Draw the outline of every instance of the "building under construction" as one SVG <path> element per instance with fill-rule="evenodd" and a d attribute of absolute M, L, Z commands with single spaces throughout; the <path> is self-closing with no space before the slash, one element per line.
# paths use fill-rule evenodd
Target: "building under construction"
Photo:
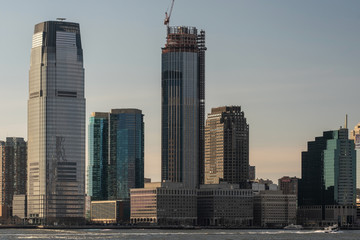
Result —
<path fill-rule="evenodd" d="M 194 27 L 171 27 L 167 26 L 167 41 L 164 48 L 162 48 L 162 180 L 168 180 L 172 182 L 182 182 L 189 187 L 196 187 L 203 182 L 204 176 L 204 132 L 205 110 L 205 31 L 201 30 L 200 32 Z"/>

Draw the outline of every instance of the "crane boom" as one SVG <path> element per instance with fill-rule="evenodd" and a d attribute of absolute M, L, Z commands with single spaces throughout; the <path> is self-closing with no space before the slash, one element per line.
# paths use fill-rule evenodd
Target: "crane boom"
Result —
<path fill-rule="evenodd" d="M 170 19 L 174 4 L 174 1 L 176 0 L 172 0 L 172 3 L 170 8 L 169 15 L 168 12 L 165 12 L 165 16 L 164 25 L 169 26 Z"/>

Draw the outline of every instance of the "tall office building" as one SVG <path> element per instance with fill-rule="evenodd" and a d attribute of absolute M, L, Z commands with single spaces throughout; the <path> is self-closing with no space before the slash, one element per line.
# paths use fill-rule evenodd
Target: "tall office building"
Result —
<path fill-rule="evenodd" d="M 33 36 L 29 77 L 28 126 L 28 216 L 34 222 L 38 222 L 43 224 L 60 223 L 82 222 L 84 218 L 85 176 L 85 110 L 83 53 L 81 43 L 79 24 L 60 21 L 47 21 L 36 25 Z"/>
<path fill-rule="evenodd" d="M 344 208 L 353 210 L 355 205 L 355 198 L 356 174 L 355 170 L 356 162 L 356 154 L 353 141 L 348 139 L 348 128 L 342 128 L 338 130 L 324 132 L 322 137 L 315 137 L 315 141 L 308 142 L 308 150 L 302 153 L 302 177 L 299 181 L 298 198 L 300 209 L 303 213 L 303 218 L 309 220 L 316 215 L 315 212 L 318 210 L 317 221 L 324 222 L 336 221 L 334 223 L 345 224 L 353 223 L 354 219 L 353 213 L 343 212 L 338 212 Z M 332 214 L 328 213 L 333 210 Z"/>
<path fill-rule="evenodd" d="M 26 194 L 27 170 L 27 144 L 23 138 L 7 137 L 6 142 L 0 141 L 0 183 L 1 187 L 0 192 L 0 218 L 8 218 L 12 215 L 12 211 L 13 195 L 19 195 Z"/>
<path fill-rule="evenodd" d="M 144 124 L 142 111 L 137 109 L 112 109 L 109 118 L 109 158 L 108 185 L 108 200 L 130 199 L 130 188 L 144 188 Z"/>
<path fill-rule="evenodd" d="M 89 157 L 88 166 L 88 179 L 87 183 L 88 187 L 87 192 L 92 200 L 107 200 L 108 174 L 107 175 L 108 168 L 108 152 L 109 142 L 108 138 L 109 130 L 108 132 L 109 124 L 109 113 L 95 112 L 91 114 L 89 125 L 88 140 L 88 159 Z"/>
<path fill-rule="evenodd" d="M 110 113 L 96 112 L 91 114 L 89 126 L 89 144 L 88 148 L 89 152 L 88 179 L 88 193 L 92 200 L 129 200 L 129 188 L 144 188 L 144 124 L 142 111 L 137 109 L 112 109 Z"/>
<path fill-rule="evenodd" d="M 167 27 L 167 42 L 162 50 L 162 159 L 162 180 L 167 180 L 173 182 L 182 182 L 188 187 L 197 187 L 202 181 L 204 174 L 204 154 L 203 150 L 204 144 L 205 86 L 205 31 L 199 31 L 193 27 Z"/>
<path fill-rule="evenodd" d="M 205 132 L 205 184 L 217 184 L 220 182 L 227 182 L 233 184 L 239 184 L 241 188 L 248 188 L 247 183 L 249 179 L 249 126 L 246 121 L 244 114 L 240 106 L 225 106 L 223 107 L 213 108 L 206 121 Z"/>

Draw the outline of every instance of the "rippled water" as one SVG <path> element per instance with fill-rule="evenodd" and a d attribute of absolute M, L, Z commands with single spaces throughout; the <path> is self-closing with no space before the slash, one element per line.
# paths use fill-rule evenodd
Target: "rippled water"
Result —
<path fill-rule="evenodd" d="M 344 239 L 349 240 L 353 240 L 360 239 L 360 231 L 342 231 L 335 233 L 325 233 L 322 231 L 295 231 L 273 230 L 164 230 L 134 229 L 130 230 L 116 229 L 90 229 L 68 230 L 29 229 L 0 229 L 0 239 L 132 239 L 136 240 L 140 239 L 161 240 L 165 239 L 176 240 L 185 240 L 189 239 L 204 240 L 233 240 L 237 239 L 244 240 L 270 240 L 274 239 L 289 240 L 308 239 L 315 240 L 319 239 L 340 240 Z"/>

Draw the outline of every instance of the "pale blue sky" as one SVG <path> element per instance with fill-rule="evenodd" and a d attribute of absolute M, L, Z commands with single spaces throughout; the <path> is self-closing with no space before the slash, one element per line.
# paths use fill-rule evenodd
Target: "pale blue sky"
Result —
<path fill-rule="evenodd" d="M 336 129 L 344 124 L 345 113 L 349 113 L 349 128 L 353 128 L 360 120 L 359 99 L 360 13 L 360 1 L 352 0 L 338 1 L 328 0 L 261 0 L 176 0 L 170 25 L 194 26 L 206 30 L 206 112 L 210 113 L 210 108 L 225 105 L 241 105 L 250 126 L 250 163 L 257 166 L 257 177 L 276 179 L 284 175 L 300 176 L 301 151 L 306 150 L 306 142 L 322 134 L 326 130 Z M 16 0 L 8 1 L 0 0 L 0 82 L 0 113 L 0 139 L 4 140 L 8 136 L 26 137 L 28 81 L 31 41 L 34 25 L 40 22 L 65 17 L 70 21 L 80 23 L 84 54 L 87 107 L 87 116 L 94 111 L 108 111 L 112 108 L 132 107 L 142 109 L 145 115 L 145 154 L 146 176 L 156 180 L 160 180 L 160 87 L 161 49 L 165 42 L 164 12 L 170 4 L 170 0 L 114 0 L 110 1 L 74 0 L 53 1 L 45 0 Z"/>

